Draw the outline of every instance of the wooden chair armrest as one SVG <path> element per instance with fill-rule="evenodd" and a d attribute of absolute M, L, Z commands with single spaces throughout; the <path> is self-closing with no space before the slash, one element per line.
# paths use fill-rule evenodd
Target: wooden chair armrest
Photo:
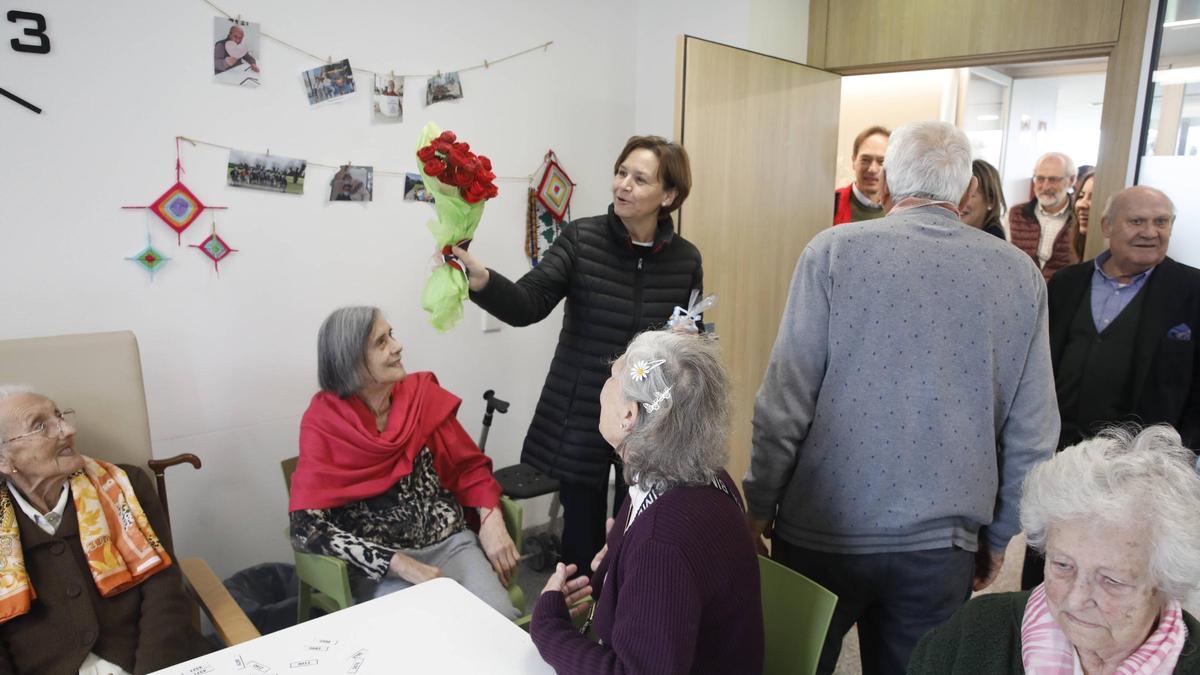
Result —
<path fill-rule="evenodd" d="M 200 558 L 189 558 L 178 561 L 187 583 L 188 590 L 214 626 L 222 642 L 228 647 L 257 638 L 260 634 L 207 564 Z"/>

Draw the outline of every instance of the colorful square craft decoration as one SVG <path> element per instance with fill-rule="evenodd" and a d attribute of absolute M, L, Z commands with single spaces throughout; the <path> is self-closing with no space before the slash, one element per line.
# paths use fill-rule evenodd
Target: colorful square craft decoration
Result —
<path fill-rule="evenodd" d="M 219 262 L 229 255 L 238 250 L 231 248 L 215 231 L 199 245 L 191 245 L 191 247 L 197 248 L 214 262 L 214 268 L 219 272 Z"/>
<path fill-rule="evenodd" d="M 170 259 L 154 248 L 150 242 L 149 236 L 147 234 L 147 244 L 139 253 L 126 259 L 136 262 L 142 266 L 150 275 L 152 281 L 155 272 Z"/>
<path fill-rule="evenodd" d="M 179 235 L 195 220 L 206 207 L 184 184 L 178 182 L 161 195 L 149 208 L 154 213 Z"/>
<path fill-rule="evenodd" d="M 537 192 L 538 201 L 559 220 L 563 219 L 567 211 L 574 186 L 569 177 L 558 163 L 552 159 L 548 162 Z"/>

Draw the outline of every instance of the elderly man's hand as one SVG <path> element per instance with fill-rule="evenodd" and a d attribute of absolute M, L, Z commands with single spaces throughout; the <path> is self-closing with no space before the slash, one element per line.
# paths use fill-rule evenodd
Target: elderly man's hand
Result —
<path fill-rule="evenodd" d="M 571 616 L 576 617 L 588 609 L 590 603 L 581 602 L 590 596 L 593 590 L 589 582 L 589 577 L 581 575 L 575 578 L 570 578 L 577 572 L 577 565 L 565 565 L 559 562 L 555 571 L 548 580 L 542 592 L 560 591 L 563 595 Z"/>
<path fill-rule="evenodd" d="M 404 554 L 397 552 L 393 556 L 389 566 L 389 575 L 395 576 L 415 585 L 442 576 L 440 568 L 422 563 Z"/>
<path fill-rule="evenodd" d="M 773 520 L 760 519 L 748 514 L 747 517 L 747 524 L 752 534 L 758 554 L 765 556 L 770 556 L 765 544 L 765 539 L 772 539 L 773 531 Z"/>
<path fill-rule="evenodd" d="M 994 553 L 990 551 L 988 543 L 981 537 L 979 543 L 979 549 L 976 554 L 974 582 L 973 591 L 979 591 L 983 590 L 993 583 L 998 575 L 1005 559 L 1005 550 Z"/>
<path fill-rule="evenodd" d="M 507 531 L 504 524 L 503 516 L 498 507 L 488 509 L 480 509 L 481 524 L 479 534 L 480 542 L 486 556 L 503 586 L 507 587 L 512 574 L 518 564 L 518 557 L 515 545 Z"/>

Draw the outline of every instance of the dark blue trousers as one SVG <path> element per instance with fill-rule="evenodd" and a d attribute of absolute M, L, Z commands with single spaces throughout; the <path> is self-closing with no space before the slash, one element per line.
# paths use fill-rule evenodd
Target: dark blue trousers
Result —
<path fill-rule="evenodd" d="M 794 546 L 776 535 L 772 541 L 772 558 L 818 583 L 837 595 L 838 600 L 820 657 L 818 673 L 828 675 L 835 670 L 845 633 L 857 622 L 860 644 L 863 675 L 893 675 L 905 673 L 911 653 L 927 631 L 943 623 L 971 596 L 974 571 L 974 553 L 957 548 L 950 548 L 911 552 L 852 555 L 819 552 Z"/>

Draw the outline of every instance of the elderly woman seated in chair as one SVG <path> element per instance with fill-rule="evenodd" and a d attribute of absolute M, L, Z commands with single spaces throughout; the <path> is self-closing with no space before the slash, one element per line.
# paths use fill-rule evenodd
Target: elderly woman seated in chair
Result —
<path fill-rule="evenodd" d="M 74 447 L 75 427 L 70 423 L 71 410 L 61 410 L 52 400 L 21 387 L 0 387 L 0 526 L 0 673 L 142 674 L 168 667 L 207 651 L 191 628 L 191 604 L 183 589 L 182 575 L 173 560 L 166 519 L 148 476 L 135 466 L 119 466 L 79 454 Z"/>
<path fill-rule="evenodd" d="M 1045 582 L 1031 591 L 980 596 L 967 603 L 947 623 L 925 635 L 911 658 L 908 673 L 1141 674 L 1200 673 L 1199 623 L 1180 606 L 1200 581 L 1200 477 L 1193 466 L 1195 455 L 1180 444 L 1180 436 L 1169 427 L 1155 425 L 1136 435 L 1115 428 L 1069 448 L 1032 470 L 1026 478 L 1021 504 L 1021 521 L 1032 547 L 1045 553 Z"/>
<path fill-rule="evenodd" d="M 518 559 L 499 508 L 501 488 L 492 476 L 491 463 L 455 419 L 461 400 L 440 386 L 432 372 L 407 373 L 401 359 L 402 348 L 379 309 L 371 307 L 348 307 L 335 310 L 322 324 L 318 338 L 318 374 L 321 390 L 314 396 L 301 421 L 299 460 L 291 482 L 290 509 L 292 544 L 297 550 L 338 557 L 350 564 L 352 589 L 359 602 L 441 576 L 451 577 L 507 617 L 518 616 L 505 590 Z M 467 528 L 464 507 L 479 510 L 479 536 Z"/>
<path fill-rule="evenodd" d="M 729 416 L 726 376 L 712 339 L 673 332 L 646 332 L 636 337 L 613 366 L 600 395 L 599 431 L 622 459 L 629 491 L 615 520 L 611 522 L 606 545 L 593 562 L 594 576 L 572 578 L 576 566 L 559 564 L 540 597 L 533 615 L 531 635 L 543 658 L 559 673 L 756 673 L 762 670 L 764 643 L 758 563 L 737 487 L 723 468 Z M 601 642 L 593 642 L 574 629 L 571 619 L 584 605 L 569 608 L 593 590 L 599 591 L 590 622 Z"/>

